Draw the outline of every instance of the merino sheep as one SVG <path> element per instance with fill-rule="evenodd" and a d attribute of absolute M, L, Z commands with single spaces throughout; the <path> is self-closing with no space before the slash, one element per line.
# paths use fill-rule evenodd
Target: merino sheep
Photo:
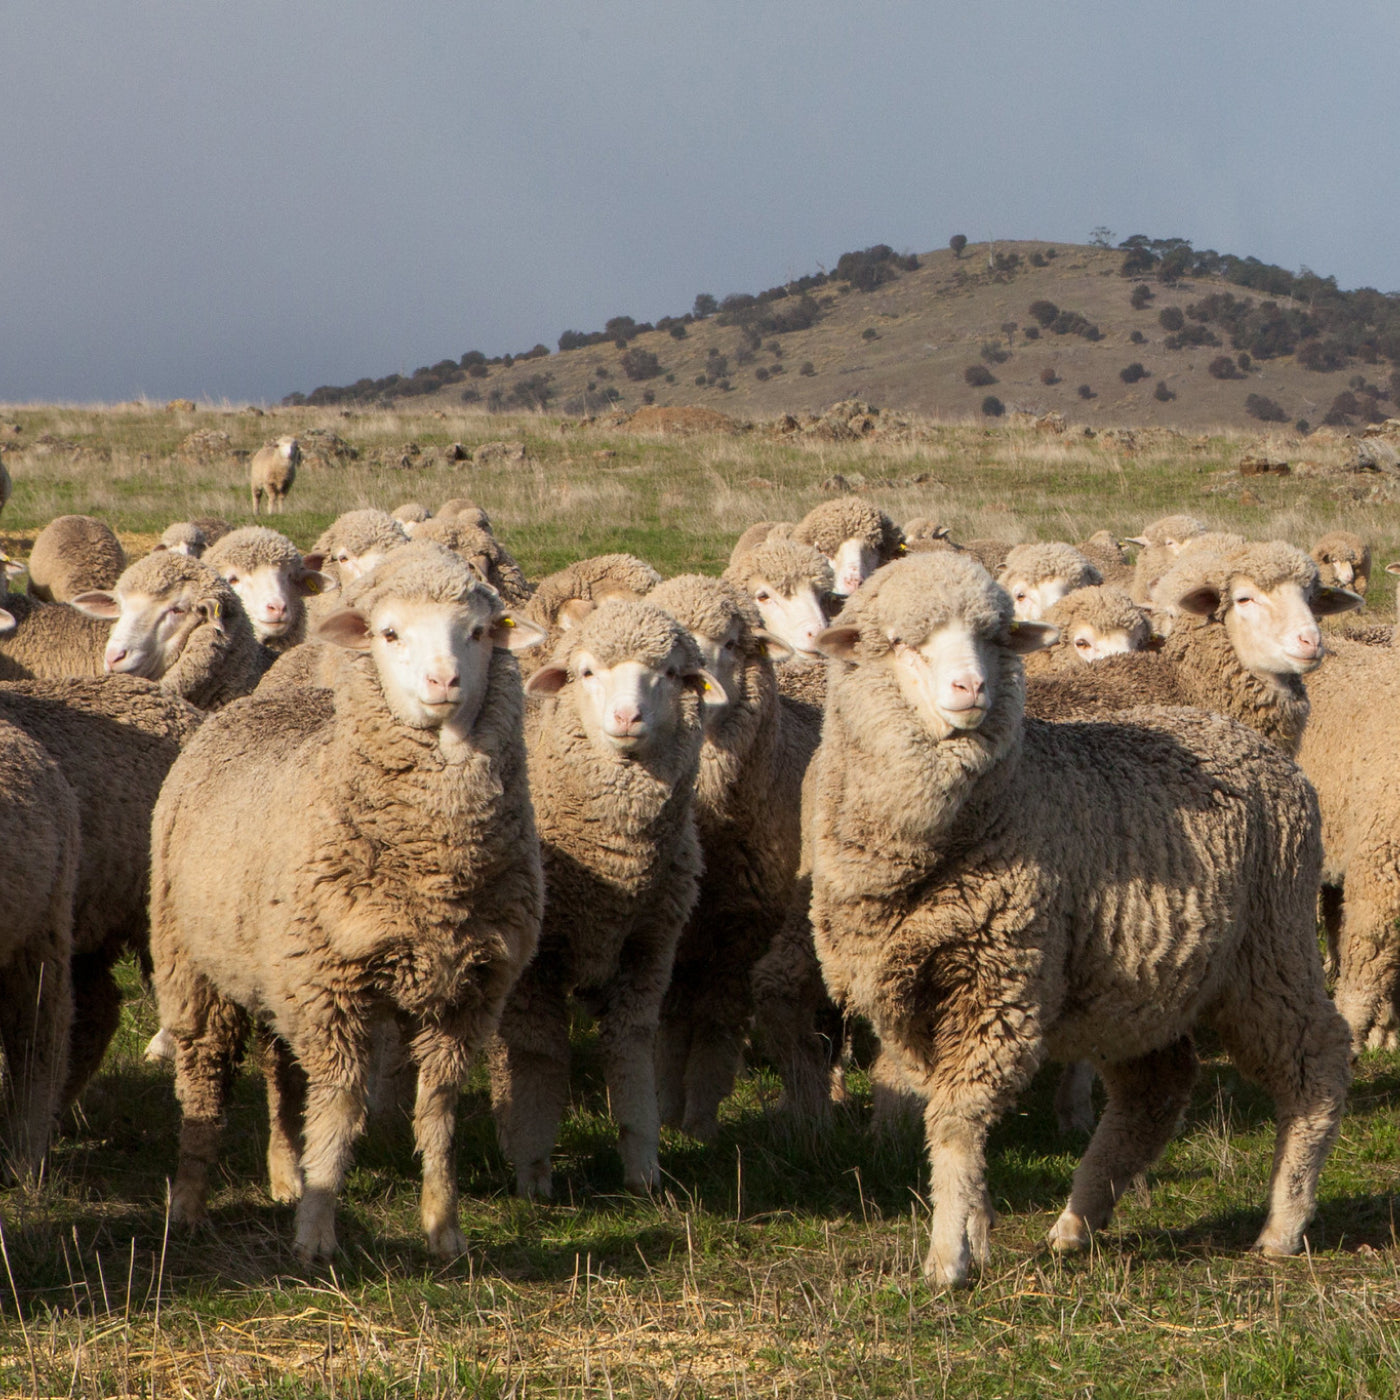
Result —
<path fill-rule="evenodd" d="M 79 593 L 94 589 L 111 588 L 126 566 L 125 554 L 115 534 L 104 522 L 86 515 L 62 515 L 49 522 L 36 538 L 28 563 L 30 596 L 45 602 L 70 602 Z"/>
<path fill-rule="evenodd" d="M 100 1063 L 119 1022 L 121 997 L 112 968 L 128 952 L 147 956 L 151 815 L 164 778 L 180 749 L 204 718 L 199 710 L 150 681 L 126 675 L 29 681 L 0 687 L 0 723 L 20 730 L 52 755 L 77 801 L 80 841 L 72 909 L 72 972 L 73 1033 L 61 1103 L 74 1101 Z"/>
<path fill-rule="evenodd" d="M 1371 566 L 1371 548 L 1360 536 L 1348 531 L 1334 531 L 1325 534 L 1314 543 L 1309 553 L 1317 565 L 1323 583 L 1346 588 L 1364 597 L 1368 589 Z"/>
<path fill-rule="evenodd" d="M 204 535 L 206 547 L 211 546 L 226 535 L 235 527 L 225 519 L 217 517 L 195 517 L 189 522 Z"/>
<path fill-rule="evenodd" d="M 380 509 L 365 508 L 343 513 L 325 530 L 313 546 L 313 553 L 322 556 L 324 569 L 342 587 L 372 571 L 385 554 L 406 544 L 409 538 L 402 524 Z"/>
<path fill-rule="evenodd" d="M 1020 655 L 1043 642 L 1043 625 L 1014 621 L 1008 596 L 963 555 L 924 555 L 889 566 L 866 584 L 823 643 L 843 664 L 833 670 L 815 781 L 812 918 L 824 973 L 836 999 L 869 1017 L 881 1038 L 887 1074 L 922 1099 L 935 1207 L 925 1273 L 940 1286 L 965 1283 L 972 1264 L 987 1264 L 993 1212 L 983 1179 L 986 1134 L 1045 1058 L 1093 1058 L 1108 1088 L 1109 1106 L 1075 1175 L 1069 1203 L 1048 1236 L 1054 1250 L 1082 1250 L 1107 1225 L 1117 1198 L 1167 1144 L 1188 1101 L 1197 1066 L 1190 1033 L 1200 1021 L 1213 1025 L 1238 1067 L 1273 1095 L 1278 1122 L 1269 1214 L 1255 1247 L 1272 1256 L 1297 1253 L 1313 1208 L 1318 1174 L 1339 1126 L 1350 1075 L 1348 1030 L 1326 995 L 1313 924 L 1321 854 L 1315 801 L 1306 780 L 1285 754 L 1244 726 L 1196 711 L 1133 711 L 1128 724 L 1055 725 L 1023 720 Z"/>
<path fill-rule="evenodd" d="M 1105 583 L 1126 588 L 1130 587 L 1134 574 L 1134 567 L 1120 541 L 1108 530 L 1100 529 L 1075 547 L 1089 559 L 1099 571 Z"/>
<path fill-rule="evenodd" d="M 162 534 L 160 539 L 153 548 L 155 552 L 166 550 L 185 554 L 194 558 L 201 558 L 208 547 L 210 543 L 202 528 L 193 521 L 173 522 Z"/>
<path fill-rule="evenodd" d="M 546 880 L 546 905 L 538 955 L 507 1000 L 492 1058 L 492 1097 L 503 1149 L 513 1163 L 521 1195 L 552 1196 L 550 1159 L 569 1090 L 569 994 L 599 1017 L 604 1067 L 628 1190 L 645 1192 L 657 1185 L 659 1129 L 655 1068 L 657 1022 L 678 941 L 696 900 L 701 864 L 694 809 L 702 736 L 701 707 L 724 703 L 718 680 L 704 671 L 697 647 L 681 624 L 648 601 L 607 601 L 562 637 L 550 661 L 525 686 L 537 703 L 527 718 L 529 763 Z"/>
<path fill-rule="evenodd" d="M 435 518 L 455 520 L 467 525 L 475 525 L 489 532 L 493 530 L 491 521 L 485 509 L 469 499 L 457 497 L 445 501 L 435 514 Z"/>
<path fill-rule="evenodd" d="M 473 1057 L 494 1027 L 507 991 L 536 946 L 542 899 L 539 853 L 526 778 L 520 678 L 510 651 L 539 639 L 537 629 L 514 621 L 461 560 L 435 545 L 413 544 L 389 584 L 373 573 L 346 589 L 342 608 L 319 624 L 319 636 L 352 652 L 336 692 L 310 688 L 245 699 L 209 721 L 176 761 L 153 821 L 152 950 L 161 1017 L 176 1041 L 176 1088 L 183 1116 L 170 1216 L 181 1224 L 202 1220 L 230 1072 L 251 1019 L 258 1019 L 268 1043 L 271 1132 L 267 1166 L 275 1199 L 299 1199 L 294 1248 L 307 1261 L 333 1253 L 335 1201 L 364 1117 L 369 1045 L 377 1023 L 397 1021 L 419 1070 L 414 1132 L 423 1161 L 422 1223 L 432 1253 L 448 1257 L 462 1253 L 452 1144 L 456 1099 Z"/>
<path fill-rule="evenodd" d="M 1053 541 L 1018 545 L 1007 552 L 998 580 L 1012 598 L 1017 618 L 1024 620 L 1040 620 L 1047 609 L 1072 590 L 1098 585 L 1103 582 L 1101 573 L 1086 557 L 1071 545 Z"/>
<path fill-rule="evenodd" d="M 0 1051 L 0 1150 L 5 1170 L 38 1176 L 47 1149 L 68 1074 L 69 1039 L 73 1008 L 70 966 L 74 893 L 81 842 L 77 801 L 53 756 L 17 727 L 0 720 L 0 838 L 8 857 L 0 910 Z"/>
<path fill-rule="evenodd" d="M 537 585 L 524 611 L 526 616 L 552 634 L 577 626 L 593 609 L 610 599 L 634 601 L 646 595 L 661 582 L 661 576 L 651 565 L 631 554 L 614 553 L 579 560 L 544 578 Z"/>
<path fill-rule="evenodd" d="M 432 518 L 432 513 L 419 502 L 409 502 L 401 505 L 391 512 L 391 517 L 400 523 L 408 536 L 412 538 L 418 525 Z"/>
<path fill-rule="evenodd" d="M 1128 538 L 1125 542 L 1139 547 L 1140 551 L 1135 563 L 1133 582 L 1130 592 L 1133 600 L 1143 605 L 1151 600 L 1153 586 L 1159 577 L 1173 566 L 1184 544 L 1191 538 L 1205 533 L 1208 527 L 1198 519 L 1185 515 L 1162 517 L 1148 525 L 1139 536 Z"/>
<path fill-rule="evenodd" d="M 907 520 L 902 527 L 902 533 L 905 545 L 918 544 L 928 546 L 936 545 L 945 542 L 951 547 L 949 536 L 949 527 L 930 517 L 917 517 Z"/>
<path fill-rule="evenodd" d="M 1190 551 L 1159 581 L 1158 591 L 1186 616 L 1157 652 L 1134 652 L 1028 681 L 1026 707 L 1031 716 L 1055 720 L 1093 718 L 1138 705 L 1193 705 L 1228 716 L 1258 731 L 1290 755 L 1296 753 L 1308 714 L 1308 695 L 1303 679 L 1323 658 L 1323 643 L 1316 619 L 1360 606 L 1357 595 L 1319 584 L 1316 566 L 1302 551 L 1280 540 L 1249 545 L 1222 555 L 1204 551 Z"/>
<path fill-rule="evenodd" d="M 704 866 L 698 899 L 677 947 L 671 985 L 661 1009 L 657 1061 L 661 1121 L 708 1140 L 718 1131 L 718 1107 L 733 1089 L 752 1012 L 751 972 L 783 920 L 792 895 L 798 862 L 801 783 L 820 734 L 820 715 L 780 698 L 773 660 L 788 657 L 788 648 L 760 628 L 756 610 L 732 584 L 698 575 L 682 575 L 657 586 L 648 599 L 680 621 L 695 641 L 707 670 L 717 678 L 727 699 L 707 711 L 697 784 L 696 819 Z"/>
<path fill-rule="evenodd" d="M 87 617 L 68 604 L 44 603 L 25 594 L 9 594 L 9 581 L 25 572 L 24 566 L 0 554 L 0 681 L 13 681 L 45 676 L 102 675 L 103 655 L 109 629 L 105 624 Z"/>
<path fill-rule="evenodd" d="M 127 568 L 112 589 L 79 594 L 72 605 L 91 617 L 113 622 L 104 651 L 105 671 L 157 680 L 164 689 L 180 696 L 202 710 L 213 710 L 253 690 L 272 661 L 271 655 L 260 646 L 240 600 L 230 585 L 203 561 L 166 551 L 151 554 Z"/>
<path fill-rule="evenodd" d="M 415 540 L 431 541 L 441 544 L 463 557 L 501 596 L 511 608 L 524 608 L 531 596 L 531 590 L 518 563 L 489 530 L 466 516 L 445 517 L 440 514 L 418 526 L 414 535 Z"/>
<path fill-rule="evenodd" d="M 882 511 L 855 495 L 828 500 L 813 508 L 792 530 L 792 539 L 815 546 L 830 563 L 834 577 L 833 593 L 841 597 L 849 596 L 875 568 L 903 553 L 903 536 L 898 526 Z"/>
<path fill-rule="evenodd" d="M 1069 670 L 1116 655 L 1146 649 L 1153 631 L 1147 612 L 1118 587 L 1103 584 L 1076 589 L 1068 593 L 1047 610 L 1044 619 L 1057 629 L 1059 636 L 1054 645 L 1027 655 L 1024 665 L 1027 677 L 1054 671 Z"/>
<path fill-rule="evenodd" d="M 305 598 L 317 596 L 335 588 L 335 581 L 320 571 L 322 559 L 315 553 L 303 556 L 289 538 L 266 527 L 250 526 L 233 531 L 208 550 L 202 561 L 227 581 L 241 599 L 258 640 L 272 652 L 282 652 L 303 642 L 306 632 Z"/>
<path fill-rule="evenodd" d="M 1331 958 L 1337 970 L 1336 1003 L 1351 1028 L 1355 1049 L 1393 1047 L 1400 1038 L 1400 850 L 1400 784 L 1395 756 L 1394 708 L 1389 702 L 1400 697 L 1400 656 L 1390 647 L 1369 646 L 1343 637 L 1328 637 L 1328 658 L 1309 680 L 1312 713 L 1299 750 L 1299 762 L 1316 789 L 1321 810 L 1324 851 L 1322 908 Z"/>
<path fill-rule="evenodd" d="M 295 480 L 297 467 L 302 457 L 299 440 L 292 436 L 283 436 L 257 450 L 250 459 L 250 495 L 255 516 L 260 515 L 263 498 L 267 496 L 268 512 L 283 513 L 285 501 Z"/>

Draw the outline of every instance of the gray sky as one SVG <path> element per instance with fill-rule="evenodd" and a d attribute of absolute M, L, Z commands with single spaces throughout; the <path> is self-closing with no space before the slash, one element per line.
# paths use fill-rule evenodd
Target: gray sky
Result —
<path fill-rule="evenodd" d="M 1085 241 L 1091 228 L 1189 238 L 1196 245 L 1336 275 L 1342 287 L 1400 288 L 1394 93 L 1400 10 L 1391 0 L 1181 0 L 1153 5 L 1115 0 L 984 0 L 978 4 L 739 0 L 522 0 L 391 5 L 350 0 L 12 0 L 0 25 L 0 401 L 197 397 L 265 400 L 482 351 L 520 351 L 623 313 L 647 320 L 688 310 L 697 292 L 757 291 L 877 241 L 913 252 L 944 246 L 950 237 Z"/>

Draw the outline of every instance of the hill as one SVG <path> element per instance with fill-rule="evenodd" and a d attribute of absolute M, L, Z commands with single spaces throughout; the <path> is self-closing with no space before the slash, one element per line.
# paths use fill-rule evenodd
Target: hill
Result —
<path fill-rule="evenodd" d="M 902 257 L 883 247 L 843 256 L 835 270 L 754 296 L 696 299 L 708 315 L 664 318 L 653 327 L 618 316 L 600 333 L 564 332 L 558 352 L 540 344 L 523 356 L 488 359 L 478 351 L 403 375 L 287 396 L 286 404 L 387 404 L 408 396 L 434 407 L 541 408 L 578 415 L 656 405 L 703 406 L 742 419 L 773 418 L 856 397 L 889 409 L 955 419 L 981 415 L 989 394 L 1007 411 L 1060 412 L 1072 423 L 1154 425 L 1190 430 L 1259 427 L 1262 412 L 1281 422 L 1360 424 L 1400 413 L 1400 296 L 1338 292 L 1333 281 L 1240 259 L 1194 254 L 1181 241 L 1135 239 L 1120 247 L 1006 242 Z M 1185 266 L 1209 273 L 1180 275 L 1170 250 L 1186 248 Z"/>

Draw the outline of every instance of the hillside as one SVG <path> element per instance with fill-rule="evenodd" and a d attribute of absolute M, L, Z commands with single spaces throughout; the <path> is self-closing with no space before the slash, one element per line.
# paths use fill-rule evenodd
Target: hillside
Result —
<path fill-rule="evenodd" d="M 895 258 L 890 280 L 866 292 L 833 278 L 808 291 L 820 319 L 803 329 L 748 334 L 732 313 L 661 324 L 617 344 L 611 339 L 551 354 L 543 346 L 510 364 L 475 355 L 470 370 L 447 360 L 383 390 L 384 380 L 312 393 L 309 403 L 377 403 L 411 394 L 416 403 L 441 408 L 542 406 L 577 415 L 643 405 L 702 405 L 745 420 L 816 410 L 839 399 L 860 398 L 884 408 L 954 419 L 980 416 L 987 395 L 997 396 L 1007 411 L 1060 412 L 1074 425 L 1163 425 L 1188 430 L 1260 427 L 1246 405 L 1252 395 L 1274 401 L 1287 423 L 1320 424 L 1342 392 L 1358 390 L 1362 401 L 1353 421 L 1399 413 L 1394 367 L 1370 345 L 1351 355 L 1335 337 L 1314 333 L 1291 353 L 1248 357 L 1242 370 L 1227 324 L 1185 317 L 1188 309 L 1213 296 L 1229 310 L 1250 302 L 1255 321 L 1272 301 L 1271 315 L 1307 327 L 1310 305 L 1229 283 L 1221 275 L 1184 277 L 1173 283 L 1123 273 L 1125 251 L 1095 246 L 1002 242 L 920 254 L 912 271 Z M 1205 344 L 1172 349 L 1160 313 L 1174 309 Z M 1039 325 L 1031 304 L 1047 303 L 1099 337 Z M 1236 378 L 1218 379 L 1209 367 L 1223 355 L 1236 362 Z M 979 365 L 995 379 L 992 384 L 970 385 L 964 372 Z M 1393 297 L 1373 296 L 1383 315 L 1400 316 Z M 788 312 L 802 294 L 790 283 L 791 295 L 770 308 Z M 1126 384 L 1120 372 L 1137 363 L 1146 374 Z M 1142 282 L 1152 294 L 1135 307 L 1132 292 Z M 453 381 L 422 395 L 445 372 Z M 629 379 L 627 365 L 648 375 Z M 1315 278 L 1325 294 L 1336 286 Z"/>

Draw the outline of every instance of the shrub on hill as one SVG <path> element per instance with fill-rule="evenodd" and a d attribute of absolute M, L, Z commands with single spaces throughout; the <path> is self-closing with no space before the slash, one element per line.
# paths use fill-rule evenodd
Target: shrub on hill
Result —
<path fill-rule="evenodd" d="M 1002 364 L 1011 358 L 1011 352 L 993 341 L 981 345 L 980 354 L 982 359 L 992 364 Z"/>
<path fill-rule="evenodd" d="M 697 294 L 693 306 L 693 315 L 698 319 L 703 319 L 716 313 L 718 309 L 717 299 L 712 295 L 707 293 Z"/>
<path fill-rule="evenodd" d="M 964 379 L 967 384 L 974 387 L 985 387 L 997 382 L 995 376 L 984 365 L 974 364 L 966 367 L 963 374 Z"/>
<path fill-rule="evenodd" d="M 1095 392 L 1089 384 L 1085 383 L 1079 386 L 1077 391 L 1080 398 L 1085 400 L 1089 400 L 1096 397 Z"/>
<path fill-rule="evenodd" d="M 982 400 L 981 411 L 985 417 L 998 417 L 1004 415 L 1005 407 L 1001 400 L 996 395 L 988 395 Z"/>
<path fill-rule="evenodd" d="M 655 353 L 633 346 L 622 355 L 620 365 L 629 380 L 639 381 L 657 377 L 662 373 L 662 368 Z"/>
<path fill-rule="evenodd" d="M 809 360 L 803 362 L 799 370 L 799 374 L 804 377 L 813 377 L 816 373 L 816 369 L 814 363 Z"/>
<path fill-rule="evenodd" d="M 1130 298 L 1130 303 L 1134 309 L 1140 310 L 1145 308 L 1153 300 L 1155 295 L 1149 286 L 1145 283 L 1139 283 L 1133 288 Z"/>
<path fill-rule="evenodd" d="M 1040 373 L 1040 382 L 1044 385 L 1051 386 L 1057 383 L 1061 382 L 1054 367 L 1052 366 L 1046 366 Z"/>
<path fill-rule="evenodd" d="M 1185 315 L 1181 308 L 1176 306 L 1169 306 L 1161 309 L 1158 316 L 1158 321 L 1161 327 L 1170 332 L 1177 332 L 1182 330 L 1185 324 Z"/>
<path fill-rule="evenodd" d="M 1031 303 L 1028 309 L 1030 315 L 1044 328 L 1050 328 L 1060 314 L 1059 309 L 1054 303 L 1044 299 L 1040 299 Z"/>
<path fill-rule="evenodd" d="M 1131 333 L 1129 338 L 1132 344 L 1146 344 L 1146 336 L 1139 330 L 1135 329 Z"/>
<path fill-rule="evenodd" d="M 1211 376 L 1219 380 L 1232 380 L 1244 377 L 1235 362 L 1230 356 L 1222 355 L 1213 359 L 1208 366 L 1208 371 Z"/>
<path fill-rule="evenodd" d="M 1297 362 L 1304 368 L 1317 372 L 1333 372 L 1345 368 L 1347 361 L 1346 349 L 1335 339 L 1314 338 L 1306 341 L 1300 346 L 1297 355 Z"/>
<path fill-rule="evenodd" d="M 1160 402 L 1169 402 L 1176 399 L 1176 393 L 1170 389 L 1164 380 L 1159 380 L 1154 391 L 1154 398 Z"/>
<path fill-rule="evenodd" d="M 960 258 L 963 251 L 967 245 L 967 237 L 962 234 L 955 234 L 950 239 L 948 245 L 953 252 L 956 258 Z"/>
<path fill-rule="evenodd" d="M 1132 362 L 1119 371 L 1119 376 L 1123 383 L 1129 385 L 1136 383 L 1147 377 L 1149 373 L 1140 362 Z"/>
<path fill-rule="evenodd" d="M 1255 418 L 1265 422 L 1287 422 L 1287 413 L 1277 402 L 1261 394 L 1251 393 L 1245 400 L 1246 412 Z"/>

